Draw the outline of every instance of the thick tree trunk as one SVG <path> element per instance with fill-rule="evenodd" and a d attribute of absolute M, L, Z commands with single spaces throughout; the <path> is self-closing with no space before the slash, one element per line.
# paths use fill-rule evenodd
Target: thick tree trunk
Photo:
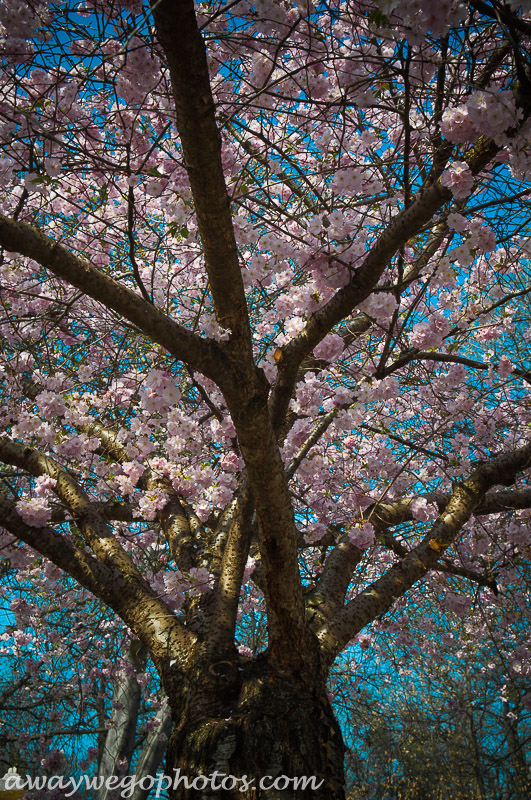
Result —
<path fill-rule="evenodd" d="M 254 661 L 230 660 L 197 669 L 170 697 L 175 723 L 167 754 L 166 775 L 175 779 L 169 793 L 171 800 L 211 800 L 215 798 L 250 800 L 344 800 L 343 754 L 344 748 L 340 728 L 334 716 L 323 684 L 273 672 L 265 657 Z"/>

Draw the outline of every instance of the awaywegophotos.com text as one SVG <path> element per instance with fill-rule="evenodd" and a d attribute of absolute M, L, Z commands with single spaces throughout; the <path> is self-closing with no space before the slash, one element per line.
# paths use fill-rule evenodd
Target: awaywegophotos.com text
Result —
<path fill-rule="evenodd" d="M 246 775 L 237 777 L 216 770 L 212 774 L 193 777 L 182 775 L 180 769 L 174 769 L 174 777 L 163 774 L 138 778 L 134 775 L 104 777 L 83 775 L 78 778 L 68 777 L 61 775 L 32 777 L 28 775 L 22 776 L 15 773 L 5 777 L 5 790 L 48 791 L 60 789 L 66 797 L 73 797 L 75 793 L 82 789 L 99 791 L 104 788 L 110 791 L 119 791 L 120 797 L 126 799 L 131 797 L 136 787 L 146 791 L 155 790 L 154 797 L 159 798 L 163 792 L 182 787 L 186 789 L 220 791 L 235 790 L 243 793 L 255 788 L 265 791 L 272 790 L 280 791 L 285 789 L 318 790 L 324 781 L 312 776 L 289 777 L 284 775 L 274 776 L 265 775 L 259 779 L 250 778 Z"/>

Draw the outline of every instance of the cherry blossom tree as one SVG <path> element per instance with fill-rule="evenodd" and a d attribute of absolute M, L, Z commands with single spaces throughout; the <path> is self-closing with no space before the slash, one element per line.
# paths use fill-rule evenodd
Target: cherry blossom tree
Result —
<path fill-rule="evenodd" d="M 373 631 L 398 612 L 401 641 L 408 644 L 407 608 L 444 602 L 457 613 L 466 614 L 475 596 L 522 619 L 528 611 L 524 564 L 529 555 L 530 445 L 528 295 L 529 290 L 530 2 L 393 0 L 316 3 L 281 0 L 193 3 L 189 0 L 88 0 L 84 3 L 2 0 L 1 177 L 2 403 L 2 556 L 25 577 L 46 582 L 65 603 L 75 598 L 70 579 L 110 608 L 153 660 L 174 719 L 165 768 L 188 776 L 171 797 L 260 797 L 264 775 L 278 797 L 344 798 L 343 742 L 327 693 L 328 671 L 351 641 L 367 648 Z M 266 644 L 243 642 L 241 631 L 251 618 L 268 620 Z M 317 776 L 318 790 L 294 788 L 293 777 Z M 518 658 L 527 670 L 530 649 L 523 633 Z M 198 777 L 216 775 L 218 789 Z"/>

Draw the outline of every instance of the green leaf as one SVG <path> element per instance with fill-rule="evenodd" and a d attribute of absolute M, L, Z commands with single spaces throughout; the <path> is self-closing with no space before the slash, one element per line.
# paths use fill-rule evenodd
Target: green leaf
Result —
<path fill-rule="evenodd" d="M 380 9 L 374 9 L 369 15 L 368 19 L 370 23 L 374 23 L 378 27 L 383 27 L 388 24 L 388 19 L 383 13 Z"/>

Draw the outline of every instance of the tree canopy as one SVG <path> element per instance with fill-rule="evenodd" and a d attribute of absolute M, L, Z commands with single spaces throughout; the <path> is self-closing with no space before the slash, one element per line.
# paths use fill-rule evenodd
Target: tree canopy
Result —
<path fill-rule="evenodd" d="M 241 755 L 229 767 L 254 774 L 322 771 L 328 798 L 342 797 L 340 736 L 323 689 L 330 667 L 351 642 L 366 647 L 375 631 L 407 645 L 409 612 L 422 627 L 443 607 L 473 620 L 478 640 L 494 635 L 508 675 L 531 670 L 528 617 L 531 490 L 530 328 L 531 8 L 530 2 L 397 0 L 326 2 L 275 0 L 194 3 L 190 0 L 51 2 L 1 0 L 0 179 L 0 329 L 2 574 L 18 625 L 4 637 L 6 652 L 23 653 L 37 635 L 38 599 L 13 596 L 13 578 L 83 615 L 96 597 L 125 624 L 129 643 L 137 641 L 154 662 L 172 709 L 174 726 L 168 764 L 181 758 L 191 773 L 214 763 L 236 729 Z M 264 730 L 287 743 L 290 720 L 280 719 L 275 703 L 293 704 L 300 691 L 308 700 L 297 737 L 321 713 L 318 751 L 252 756 L 260 740 L 245 729 L 250 707 L 268 709 Z M 244 635 L 251 615 L 266 620 L 267 632 L 250 646 Z M 190 735 L 208 720 L 217 722 L 207 745 Z M 441 631 L 421 642 L 425 654 L 445 644 Z M 89 644 L 103 649 L 103 629 L 95 628 Z"/>

